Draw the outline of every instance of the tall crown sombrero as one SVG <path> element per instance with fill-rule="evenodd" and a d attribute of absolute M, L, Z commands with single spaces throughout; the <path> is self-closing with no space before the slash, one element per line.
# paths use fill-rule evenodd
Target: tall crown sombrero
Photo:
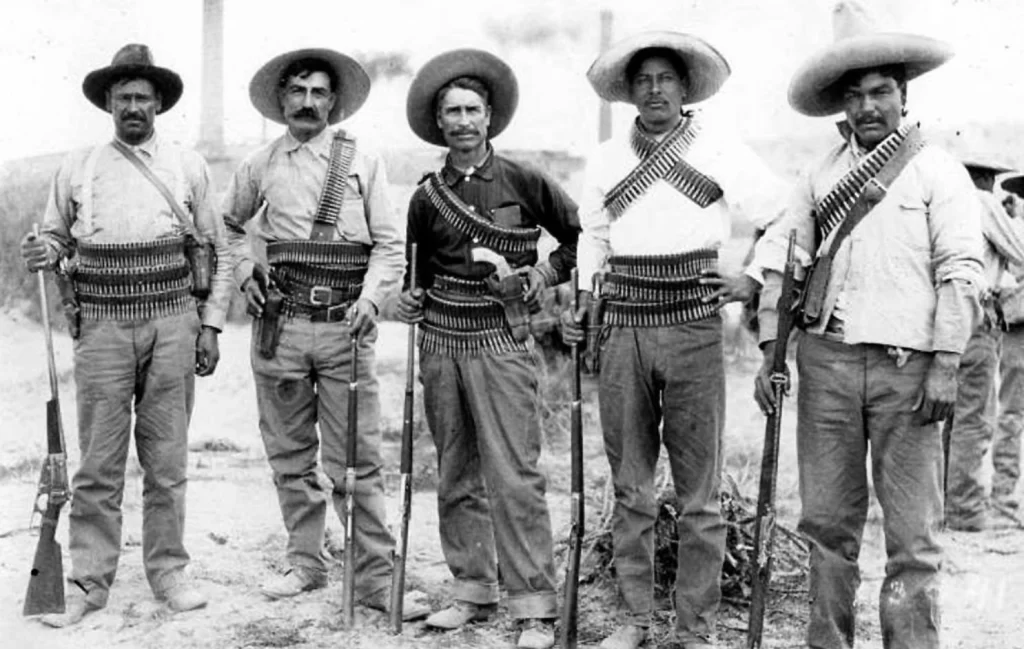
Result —
<path fill-rule="evenodd" d="M 304 59 L 320 59 L 333 69 L 338 80 L 338 88 L 333 89 L 336 96 L 335 104 L 328 115 L 328 123 L 333 124 L 350 117 L 363 105 L 370 91 L 371 81 L 365 69 L 353 58 L 334 50 L 323 48 L 306 48 L 285 53 L 275 57 L 262 66 L 254 75 L 249 86 L 250 99 L 255 108 L 268 119 L 282 124 L 286 123 L 278 96 L 278 90 L 282 74 L 289 65 L 296 61 Z"/>

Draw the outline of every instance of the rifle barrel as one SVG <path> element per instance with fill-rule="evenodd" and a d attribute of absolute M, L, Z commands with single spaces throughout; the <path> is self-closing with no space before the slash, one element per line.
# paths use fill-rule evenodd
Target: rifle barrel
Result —
<path fill-rule="evenodd" d="M 343 601 L 343 613 L 346 626 L 351 629 L 355 623 L 354 604 L 355 572 L 354 519 L 356 481 L 358 417 L 358 351 L 359 339 L 357 333 L 353 333 L 350 339 L 351 359 L 351 370 L 348 388 L 348 422 L 346 446 L 345 497 L 346 508 L 344 562 Z"/>
<path fill-rule="evenodd" d="M 570 442 L 571 448 L 571 526 L 569 540 L 568 560 L 561 625 L 562 631 L 562 646 L 566 649 L 575 649 L 577 645 L 578 609 L 578 587 L 584 525 L 583 460 L 581 370 L 579 345 L 572 345 L 573 382 L 572 390 Z M 574 315 L 578 310 L 578 300 L 579 290 L 577 269 L 573 269 L 571 275 L 571 285 L 572 295 L 571 308 Z"/>

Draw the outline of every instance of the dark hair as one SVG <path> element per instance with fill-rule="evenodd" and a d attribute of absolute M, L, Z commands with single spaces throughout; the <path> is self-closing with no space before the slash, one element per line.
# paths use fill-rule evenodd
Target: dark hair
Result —
<path fill-rule="evenodd" d="M 902 93 L 905 100 L 906 97 L 907 83 L 907 74 L 905 65 L 901 64 L 889 64 L 885 65 L 850 70 L 843 74 L 840 78 L 834 85 L 835 89 L 840 95 L 845 92 L 847 88 L 859 84 L 862 79 L 869 74 L 873 73 L 877 73 L 881 76 L 893 79 Z"/>
<path fill-rule="evenodd" d="M 153 89 L 155 96 L 162 100 L 162 94 L 158 84 L 148 77 L 137 74 L 125 74 L 114 78 L 107 84 L 105 92 L 109 95 L 114 87 L 129 82 L 139 80 L 149 82 Z"/>
<path fill-rule="evenodd" d="M 681 80 L 687 81 L 688 77 L 688 73 L 686 65 L 678 53 L 674 50 L 664 47 L 651 47 L 639 50 L 632 56 L 626 66 L 625 73 L 627 83 L 632 84 L 634 78 L 637 74 L 645 61 L 652 58 L 662 58 L 668 61 L 672 66 Z"/>
<path fill-rule="evenodd" d="M 434 104 L 434 110 L 436 112 L 447 92 L 453 89 L 463 89 L 472 91 L 479 95 L 482 99 L 485 106 L 490 106 L 490 92 L 484 81 L 477 77 L 471 76 L 461 76 L 453 79 L 448 82 L 439 89 L 435 95 Z"/>
<path fill-rule="evenodd" d="M 324 72 L 329 78 L 331 92 L 338 92 L 339 79 L 334 68 L 322 59 L 310 57 L 295 60 L 286 67 L 282 72 L 278 82 L 278 87 L 283 89 L 288 82 L 293 77 L 298 77 L 304 79 L 316 72 Z"/>

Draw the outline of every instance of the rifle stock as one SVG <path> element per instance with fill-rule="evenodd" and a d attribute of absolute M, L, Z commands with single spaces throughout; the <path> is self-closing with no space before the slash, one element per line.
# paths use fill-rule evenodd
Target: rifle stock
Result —
<path fill-rule="evenodd" d="M 786 263 L 781 292 L 777 305 L 778 327 L 773 356 L 771 380 L 775 402 L 774 412 L 767 418 L 762 458 L 758 500 L 754 530 L 754 545 L 752 567 L 752 587 L 747 644 L 748 649 L 760 649 L 769 591 L 776 519 L 775 497 L 778 467 L 778 459 L 783 399 L 788 385 L 786 358 L 789 335 L 794 321 L 794 308 L 796 304 L 795 262 L 795 231 L 790 231 Z"/>
<path fill-rule="evenodd" d="M 582 421 L 581 404 L 582 400 L 581 385 L 580 350 L 578 344 L 572 346 L 573 389 L 571 412 L 570 442 L 571 446 L 571 525 L 569 539 L 567 570 L 564 586 L 564 598 L 561 623 L 562 639 L 562 646 L 567 649 L 577 648 L 578 591 L 582 544 L 584 533 L 583 452 Z M 577 271 L 573 268 L 571 278 L 573 314 L 578 308 L 579 287 Z"/>
<path fill-rule="evenodd" d="M 345 626 L 352 629 L 355 620 L 354 609 L 355 602 L 354 593 L 355 585 L 354 498 L 356 489 L 358 392 L 358 335 L 354 333 L 350 338 L 351 360 L 351 371 L 348 389 L 348 421 L 346 445 L 346 468 L 345 475 L 344 568 L 342 603 Z"/>
<path fill-rule="evenodd" d="M 402 631 L 404 594 L 409 525 L 411 512 L 414 408 L 414 384 L 416 325 L 409 325 L 407 351 L 407 366 L 400 462 L 400 520 L 393 565 L 390 612 L 390 624 L 393 633 L 398 634 Z M 410 247 L 410 289 L 416 289 L 417 243 L 412 243 Z"/>
<path fill-rule="evenodd" d="M 46 406 L 47 430 L 47 456 L 42 467 L 38 490 L 29 527 L 34 527 L 38 515 L 40 530 L 26 593 L 23 615 L 28 616 L 49 613 L 63 613 L 65 609 L 65 599 L 62 554 L 61 547 L 55 538 L 60 512 L 68 498 L 68 482 L 65 447 L 58 390 L 58 383 L 54 354 L 44 271 L 37 271 L 44 332 L 46 342 L 50 396 Z"/>

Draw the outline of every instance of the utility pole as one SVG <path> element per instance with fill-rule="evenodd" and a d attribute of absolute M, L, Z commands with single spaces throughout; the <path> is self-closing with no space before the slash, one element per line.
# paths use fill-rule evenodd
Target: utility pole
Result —
<path fill-rule="evenodd" d="M 208 158 L 215 159 L 225 156 L 224 135 L 223 64 L 223 0 L 203 0 L 203 25 L 200 129 L 199 147 Z"/>
<path fill-rule="evenodd" d="M 600 100 L 599 117 L 599 130 L 598 137 L 600 143 L 608 140 L 612 134 L 611 106 L 610 103 L 604 100 Z M 612 11 L 608 9 L 603 9 L 600 13 L 600 22 L 601 26 L 600 37 L 600 52 L 604 52 L 611 46 L 613 16 Z"/>

